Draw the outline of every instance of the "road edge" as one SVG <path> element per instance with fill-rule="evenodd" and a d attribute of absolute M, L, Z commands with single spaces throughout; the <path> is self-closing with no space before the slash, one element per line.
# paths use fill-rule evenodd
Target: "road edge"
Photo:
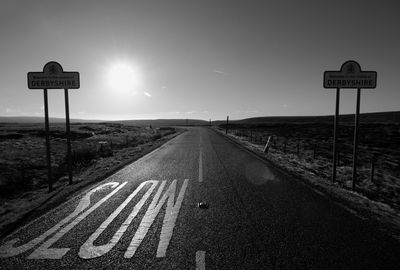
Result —
<path fill-rule="evenodd" d="M 256 157 L 263 162 L 271 166 L 279 172 L 288 177 L 291 181 L 295 181 L 307 187 L 320 196 L 330 199 L 335 204 L 351 214 L 377 228 L 382 232 L 388 235 L 399 242 L 400 242 L 400 216 L 385 216 L 386 220 L 382 220 L 382 216 L 379 216 L 379 213 L 368 208 L 368 205 L 372 203 L 379 204 L 379 203 L 371 200 L 357 193 L 338 188 L 332 184 L 327 183 L 327 188 L 322 185 L 317 185 L 299 176 L 294 174 L 278 164 L 268 159 L 268 157 L 249 148 L 244 145 L 238 140 L 215 128 L 210 127 L 216 134 L 227 139 L 232 143 L 236 145 L 240 148 Z M 357 196 L 367 201 L 364 205 L 357 204 L 353 201 L 344 196 L 341 196 L 341 193 L 351 194 L 353 196 Z M 340 192 L 333 192 L 336 190 Z"/>
<path fill-rule="evenodd" d="M 152 149 L 148 152 L 139 157 L 120 164 L 101 176 L 100 179 L 96 179 L 88 182 L 70 193 L 58 199 L 54 202 L 50 202 L 58 193 L 56 192 L 50 196 L 39 206 L 25 213 L 18 219 L 4 226 L 3 230 L 0 235 L 0 242 L 2 242 L 5 238 L 10 237 L 22 229 L 30 225 L 40 218 L 44 215 L 53 213 L 70 201 L 80 196 L 90 190 L 104 183 L 109 178 L 124 168 L 136 162 L 138 162 L 159 151 L 178 137 L 187 131 L 185 128 L 173 134 L 164 142 Z"/>

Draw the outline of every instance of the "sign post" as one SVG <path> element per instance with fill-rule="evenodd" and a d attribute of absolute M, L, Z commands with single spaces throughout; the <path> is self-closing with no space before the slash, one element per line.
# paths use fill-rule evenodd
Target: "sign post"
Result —
<path fill-rule="evenodd" d="M 49 129 L 49 125 L 48 106 L 48 96 L 47 89 L 43 89 L 44 97 L 44 102 L 45 122 L 45 128 L 46 148 L 46 156 L 47 162 L 48 180 L 49 192 L 52 192 L 52 182 L 51 163 L 50 144 Z"/>
<path fill-rule="evenodd" d="M 47 89 L 64 89 L 65 100 L 66 120 L 67 155 L 68 170 L 69 180 L 69 184 L 72 184 L 72 169 L 71 152 L 70 129 L 69 108 L 68 93 L 68 89 L 80 89 L 80 80 L 78 72 L 64 72 L 62 67 L 58 62 L 51 61 L 46 64 L 43 69 L 43 72 L 29 72 L 27 75 L 29 89 L 43 89 L 44 93 L 45 126 L 46 140 L 46 149 L 48 173 L 48 177 L 49 193 L 52 189 L 51 158 L 50 147 L 49 122 L 48 111 L 48 98 Z"/>
<path fill-rule="evenodd" d="M 358 140 L 359 121 L 360 103 L 360 88 L 357 88 L 357 95 L 356 100 L 357 98 L 356 105 L 355 124 L 353 144 L 353 165 L 352 180 L 353 178 L 352 185 L 352 189 L 354 192 L 356 187 L 357 171 L 357 160 Z"/>
<path fill-rule="evenodd" d="M 336 179 L 336 175 L 337 159 L 338 154 L 337 153 L 337 141 L 338 127 L 339 113 L 340 93 L 340 88 L 336 88 L 336 104 L 335 108 L 334 125 L 334 129 L 333 148 L 333 160 L 332 179 L 332 183 L 334 183 Z"/>
<path fill-rule="evenodd" d="M 344 63 L 341 67 L 340 71 L 325 71 L 324 74 L 324 83 L 323 81 L 324 88 L 336 88 L 336 103 L 334 125 L 333 157 L 332 182 L 335 182 L 336 178 L 337 154 L 337 131 L 340 97 L 340 88 L 353 89 L 357 89 L 357 98 L 355 120 L 353 154 L 353 176 L 352 189 L 355 190 L 357 178 L 357 170 L 356 166 L 357 160 L 358 138 L 359 120 L 361 87 L 371 89 L 376 88 L 377 72 L 375 71 L 361 71 L 360 65 L 355 61 L 350 60 Z"/>
<path fill-rule="evenodd" d="M 66 129 L 67 149 L 67 156 L 68 170 L 69 184 L 71 185 L 73 180 L 72 175 L 72 166 L 71 147 L 70 128 L 69 109 L 69 102 L 68 93 L 68 89 L 64 89 L 65 101 L 66 122 Z"/>

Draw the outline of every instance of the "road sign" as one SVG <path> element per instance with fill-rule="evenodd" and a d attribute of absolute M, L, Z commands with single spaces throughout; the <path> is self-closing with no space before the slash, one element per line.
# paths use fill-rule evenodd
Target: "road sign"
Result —
<path fill-rule="evenodd" d="M 28 72 L 28 88 L 31 89 L 76 89 L 80 88 L 79 72 L 64 72 L 60 64 L 52 61 L 47 63 L 44 67 L 42 72 Z"/>
<path fill-rule="evenodd" d="M 50 61 L 43 68 L 43 72 L 28 72 L 27 76 L 29 89 L 42 89 L 44 94 L 45 129 L 46 139 L 46 149 L 48 173 L 48 177 L 49 191 L 52 191 L 51 161 L 50 148 L 49 124 L 48 109 L 48 89 L 64 89 L 65 100 L 66 120 L 67 155 L 69 180 L 69 184 L 72 184 L 72 164 L 71 151 L 70 128 L 69 112 L 68 89 L 76 89 L 80 88 L 79 72 L 64 72 L 62 67 L 58 62 Z"/>
<path fill-rule="evenodd" d="M 361 71 L 361 67 L 357 62 L 353 61 L 346 61 L 341 67 L 340 71 L 324 71 L 324 88 L 376 88 L 377 72 L 373 71 Z"/>
<path fill-rule="evenodd" d="M 356 172 L 357 159 L 358 139 L 359 120 L 361 88 L 376 88 L 377 72 L 375 71 L 361 71 L 360 65 L 355 61 L 349 60 L 342 65 L 340 71 L 324 71 L 324 88 L 336 88 L 336 102 L 334 122 L 333 154 L 332 178 L 332 182 L 335 182 L 336 178 L 337 156 L 337 145 L 338 123 L 340 96 L 340 88 L 357 88 L 357 95 L 355 119 L 353 158 L 353 173 L 352 177 L 353 181 L 352 186 L 353 192 L 356 187 L 357 170 Z"/>

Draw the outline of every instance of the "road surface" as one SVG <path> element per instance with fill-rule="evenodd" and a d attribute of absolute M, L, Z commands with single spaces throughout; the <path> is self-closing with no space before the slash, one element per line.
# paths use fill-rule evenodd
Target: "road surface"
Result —
<path fill-rule="evenodd" d="M 240 148 L 221 135 L 207 128 L 189 128 L 189 130 L 155 151 L 126 167 L 107 179 L 15 232 L 0 243 L 0 269 L 324 269 L 397 269 L 400 265 L 400 244 L 305 185 L 280 173 L 252 154 Z"/>

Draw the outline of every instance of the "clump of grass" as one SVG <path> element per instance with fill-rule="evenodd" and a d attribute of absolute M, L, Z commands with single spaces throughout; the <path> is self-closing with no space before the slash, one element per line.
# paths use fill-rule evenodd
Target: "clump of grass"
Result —
<path fill-rule="evenodd" d="M 72 158 L 72 165 L 77 168 L 85 166 L 98 157 L 98 153 L 96 149 L 89 147 L 82 147 L 72 151 L 71 160 Z"/>
<path fill-rule="evenodd" d="M 5 134 L 0 134 L 0 138 L 1 140 L 5 140 L 9 139 L 14 140 L 20 139 L 24 137 L 24 135 L 19 133 L 7 133 Z"/>
<path fill-rule="evenodd" d="M 16 167 L 9 167 L 1 170 L 0 179 L 0 197 L 4 198 L 12 196 L 31 189 L 33 185 L 32 177 L 29 172 L 28 168 L 24 165 L 19 165 Z"/>
<path fill-rule="evenodd" d="M 159 134 L 155 134 L 152 136 L 152 140 L 154 141 L 159 139 L 163 136 L 162 135 L 158 133 Z"/>

